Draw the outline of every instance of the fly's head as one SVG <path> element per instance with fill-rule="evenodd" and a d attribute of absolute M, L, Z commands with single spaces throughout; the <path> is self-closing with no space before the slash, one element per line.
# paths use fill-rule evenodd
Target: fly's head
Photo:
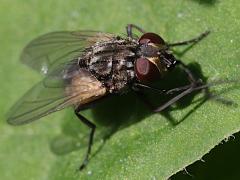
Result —
<path fill-rule="evenodd" d="M 158 79 L 162 76 L 167 72 L 176 66 L 177 62 L 177 61 L 174 56 L 173 56 L 169 50 L 167 45 L 163 39 L 158 35 L 154 33 L 145 33 L 139 38 L 138 42 L 140 47 L 139 46 L 139 51 L 138 53 L 139 57 L 135 60 L 134 66 L 134 70 L 136 74 L 138 80 L 142 82 L 151 82 Z"/>

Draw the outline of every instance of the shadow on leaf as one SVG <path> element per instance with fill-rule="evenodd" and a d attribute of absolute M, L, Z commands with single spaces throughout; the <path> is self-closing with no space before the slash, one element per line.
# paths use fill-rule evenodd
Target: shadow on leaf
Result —
<path fill-rule="evenodd" d="M 96 155 L 100 151 L 104 145 L 106 140 L 110 138 L 117 131 L 135 124 L 153 114 L 145 105 L 143 102 L 138 99 L 134 92 L 130 92 L 122 95 L 110 96 L 95 104 L 91 109 L 91 111 L 85 114 L 83 110 L 83 115 L 88 119 L 96 124 L 97 128 L 94 138 L 94 142 L 100 142 L 99 149 L 92 153 L 92 157 Z M 88 144 L 89 129 L 77 119 L 73 113 L 67 113 L 66 118 L 62 125 L 62 134 L 52 140 L 50 144 L 52 152 L 58 155 L 64 155 L 87 146 Z M 185 120 L 210 98 L 208 93 L 203 93 L 203 96 L 194 101 L 193 100 L 196 95 L 200 92 L 196 91 L 181 99 L 173 105 L 160 113 L 162 115 L 169 121 L 172 128 L 184 120 Z M 170 89 L 183 86 L 189 84 L 186 73 L 179 68 L 175 68 L 170 74 L 153 85 L 161 89 Z M 159 95 L 159 94 L 146 91 L 144 92 L 149 100 L 157 107 L 177 95 L 176 94 L 168 95 Z M 207 78 L 203 76 L 201 68 L 198 63 L 192 63 L 187 66 L 196 77 L 199 78 L 206 84 Z M 182 110 L 190 105 L 192 105 L 189 111 L 179 119 L 175 119 L 171 114 L 176 110 Z"/>
<path fill-rule="evenodd" d="M 219 0 L 192 0 L 198 2 L 199 4 L 208 5 L 213 5 Z"/>
<path fill-rule="evenodd" d="M 97 126 L 95 137 L 95 142 L 100 140 L 104 141 L 111 137 L 114 133 L 120 129 L 123 129 L 139 122 L 143 119 L 153 114 L 145 105 L 142 101 L 141 102 L 133 92 L 129 92 L 129 93 L 121 95 L 111 96 L 102 100 L 101 102 L 95 104 L 91 111 L 91 117 L 89 117 L 89 113 L 85 116 L 89 119 L 94 122 Z M 51 148 L 54 153 L 59 155 L 63 155 L 87 146 L 88 140 L 89 129 L 84 125 L 75 117 L 74 113 L 67 113 L 66 120 L 62 125 L 62 134 L 55 138 L 51 143 Z M 162 89 L 173 89 L 171 88 L 182 86 L 188 83 L 187 78 L 184 72 L 177 68 L 168 76 L 157 83 L 154 85 Z M 170 114 L 175 110 L 183 109 L 191 104 L 194 97 L 198 92 L 194 92 L 185 97 L 180 100 L 172 107 L 168 108 L 164 111 L 160 113 L 168 119 L 172 124 L 174 126 L 179 123 L 186 118 L 175 120 Z M 150 101 L 152 101 L 156 107 L 169 100 L 173 95 L 167 95 L 167 96 L 156 94 L 158 93 L 145 92 Z M 203 81 L 207 81 L 203 76 L 199 64 L 193 63 L 188 65 L 189 69 L 197 76 L 195 77 L 200 77 Z"/>

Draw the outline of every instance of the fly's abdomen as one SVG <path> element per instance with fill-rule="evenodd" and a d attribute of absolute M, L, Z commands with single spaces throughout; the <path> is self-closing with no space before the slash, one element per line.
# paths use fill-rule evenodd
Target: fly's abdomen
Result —
<path fill-rule="evenodd" d="M 65 102 L 68 103 L 70 105 L 77 105 L 75 106 L 87 104 L 106 95 L 106 89 L 100 81 L 91 74 L 88 70 L 80 68 L 77 72 L 79 74 L 74 75 L 69 82 L 65 89 L 65 92 L 66 96 L 71 97 L 69 101 Z"/>

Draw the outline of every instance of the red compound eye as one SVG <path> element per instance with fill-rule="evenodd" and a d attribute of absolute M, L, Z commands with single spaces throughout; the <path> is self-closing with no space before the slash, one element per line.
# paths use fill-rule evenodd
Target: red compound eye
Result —
<path fill-rule="evenodd" d="M 136 75 L 139 80 L 143 82 L 147 82 L 152 81 L 160 77 L 160 73 L 158 69 L 155 64 L 154 64 L 146 58 L 138 58 L 135 62 L 134 66 Z"/>
<path fill-rule="evenodd" d="M 150 42 L 156 44 L 165 44 L 164 40 L 158 35 L 154 33 L 146 33 L 142 35 L 139 39 L 139 43 L 141 44 L 145 44 Z"/>

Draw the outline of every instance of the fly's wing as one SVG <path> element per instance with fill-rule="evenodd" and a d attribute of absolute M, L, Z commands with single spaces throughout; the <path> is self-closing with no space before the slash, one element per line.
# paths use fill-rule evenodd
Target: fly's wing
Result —
<path fill-rule="evenodd" d="M 45 77 L 45 79 L 37 84 L 31 89 L 12 107 L 8 113 L 7 122 L 13 125 L 19 125 L 31 122 L 38 119 L 51 113 L 72 105 L 78 105 L 85 104 L 103 96 L 106 94 L 106 89 L 102 85 L 91 73 L 84 69 L 79 68 L 78 66 L 71 63 L 71 65 L 64 65 L 64 69 L 60 66 L 53 71 Z"/>
<path fill-rule="evenodd" d="M 65 63 L 72 60 L 77 58 L 84 52 L 85 48 L 90 46 L 97 42 L 102 41 L 107 41 L 111 40 L 114 36 L 112 34 L 99 32 L 95 31 L 62 31 L 58 32 L 54 32 L 43 35 L 35 39 L 28 44 L 24 49 L 21 55 L 20 59 L 23 63 L 40 72 L 46 74 L 49 72 L 55 67 L 62 63 Z"/>

